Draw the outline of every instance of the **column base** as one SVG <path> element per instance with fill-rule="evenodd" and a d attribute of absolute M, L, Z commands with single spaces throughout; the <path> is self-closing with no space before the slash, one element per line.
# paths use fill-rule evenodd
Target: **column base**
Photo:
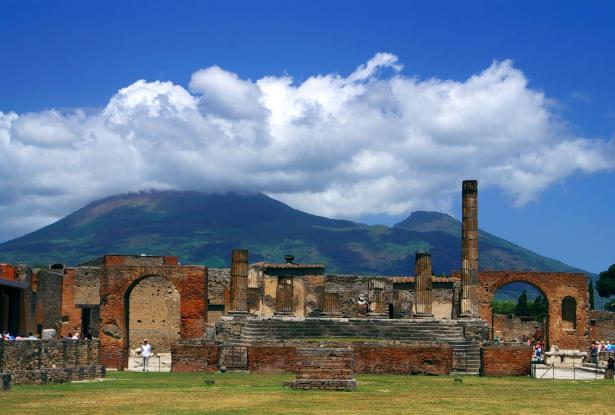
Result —
<path fill-rule="evenodd" d="M 431 313 L 415 313 L 414 315 L 413 313 L 413 318 L 432 318 L 435 316 Z"/>

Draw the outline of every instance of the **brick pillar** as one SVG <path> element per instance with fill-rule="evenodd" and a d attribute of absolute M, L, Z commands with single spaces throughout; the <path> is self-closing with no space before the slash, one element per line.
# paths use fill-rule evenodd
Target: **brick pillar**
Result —
<path fill-rule="evenodd" d="M 247 304 L 248 278 L 248 250 L 234 249 L 232 251 L 230 292 L 231 296 L 231 312 L 247 312 L 248 310 Z"/>
<path fill-rule="evenodd" d="M 415 259 L 415 291 L 416 317 L 433 317 L 432 310 L 432 267 L 431 254 L 427 253 L 417 253 Z"/>
<path fill-rule="evenodd" d="M 464 180 L 462 187 L 462 237 L 461 268 L 461 304 L 460 317 L 468 317 L 473 318 L 479 316 L 478 303 L 478 212 L 477 198 L 478 186 L 476 180 Z"/>

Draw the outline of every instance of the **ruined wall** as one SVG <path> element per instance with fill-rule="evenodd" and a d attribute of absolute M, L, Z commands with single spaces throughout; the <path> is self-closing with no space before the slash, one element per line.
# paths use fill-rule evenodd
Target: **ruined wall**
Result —
<path fill-rule="evenodd" d="M 297 366 L 297 354 L 295 346 L 265 346 L 252 346 L 248 348 L 248 364 L 250 372 L 257 373 L 282 373 L 286 372 L 295 373 Z"/>
<path fill-rule="evenodd" d="M 500 340 L 507 341 L 521 340 L 524 335 L 532 338 L 536 338 L 537 331 L 541 334 L 543 326 L 542 323 L 532 320 L 523 320 L 517 317 L 512 317 L 507 315 L 497 314 L 493 314 L 493 332 L 494 336 L 499 336 Z"/>
<path fill-rule="evenodd" d="M 397 345 L 391 346 L 379 345 L 375 346 L 365 345 L 353 345 L 355 359 L 354 366 L 355 372 L 360 373 L 397 374 L 435 374 L 442 375 L 449 374 L 452 370 L 453 365 L 452 348 L 448 345 Z"/>
<path fill-rule="evenodd" d="M 152 346 L 154 352 L 161 353 L 170 352 L 172 344 L 179 339 L 180 329 L 180 294 L 170 281 L 160 276 L 153 276 L 141 280 L 132 290 L 129 301 L 129 349 L 136 349 L 146 337 Z"/>
<path fill-rule="evenodd" d="M 590 334 L 591 340 L 603 341 L 610 341 L 611 343 L 615 342 L 615 312 L 592 310 L 591 313 L 591 318 L 594 322 L 595 325 L 591 327 L 591 332 Z"/>
<path fill-rule="evenodd" d="M 507 284 L 514 282 L 527 282 L 540 290 L 546 297 L 549 311 L 547 341 L 549 346 L 556 345 L 561 349 L 586 350 L 589 344 L 589 318 L 587 280 L 585 274 L 545 272 L 523 272 L 501 271 L 479 271 L 479 310 L 481 318 L 488 322 L 491 328 L 492 322 L 491 302 L 497 290 Z M 576 316 L 576 327 L 564 324 L 562 320 L 562 303 L 565 297 L 572 297 L 577 301 L 574 310 Z M 452 276 L 457 279 L 460 273 L 456 272 Z"/>
<path fill-rule="evenodd" d="M 207 302 L 208 306 L 207 317 L 207 323 L 212 324 L 219 320 L 224 313 L 230 309 L 230 268 L 225 268 L 223 269 L 208 269 Z"/>
<path fill-rule="evenodd" d="M 57 367 L 70 367 L 100 364 L 100 340 L 38 340 L 0 341 L 0 371 L 33 370 Z"/>
<path fill-rule="evenodd" d="M 58 334 L 61 334 L 62 318 L 62 289 L 63 277 L 62 273 L 58 273 L 50 270 L 39 270 L 37 274 L 37 289 L 31 298 L 35 305 L 35 309 L 34 326 L 41 324 L 43 329 L 55 329 Z M 36 332 L 36 327 L 33 327 L 31 331 Z"/>
<path fill-rule="evenodd" d="M 392 277 L 393 281 L 393 296 L 394 312 L 395 318 L 411 318 L 414 311 L 413 309 L 415 292 L 415 288 L 414 277 Z M 453 281 L 443 281 L 449 278 L 435 277 L 432 283 L 432 313 L 436 319 L 451 319 L 453 299 Z M 394 282 L 406 280 L 413 282 Z"/>
<path fill-rule="evenodd" d="M 201 339 L 205 333 L 206 309 L 207 268 L 202 266 L 182 266 L 164 265 L 162 266 L 104 266 L 101 278 L 100 296 L 101 300 L 100 316 L 101 320 L 101 330 L 100 334 L 103 360 L 104 364 L 110 367 L 115 367 L 118 360 L 126 366 L 125 354 L 129 344 L 125 326 L 126 310 L 125 297 L 132 287 L 144 278 L 152 276 L 160 276 L 170 281 L 179 292 L 180 298 L 180 313 L 181 317 L 180 332 L 180 339 Z"/>
<path fill-rule="evenodd" d="M 383 299 L 385 306 L 394 303 L 393 283 L 393 278 L 379 277 L 368 277 L 353 275 L 334 275 L 328 274 L 325 280 L 325 293 L 338 293 L 339 314 L 343 317 L 359 317 L 364 316 L 369 312 L 368 308 L 369 294 L 369 284 L 370 280 L 376 280 L 384 282 L 384 297 Z M 386 309 L 384 313 L 389 313 Z"/>
<path fill-rule="evenodd" d="M 100 303 L 100 298 L 99 294 L 101 269 L 97 267 L 83 266 L 85 267 L 65 268 L 62 283 L 62 319 L 61 336 L 69 336 L 78 331 L 83 338 L 88 333 L 81 333 L 82 323 L 82 312 L 83 308 L 98 308 Z M 98 333 L 98 319 L 90 317 L 91 334 L 95 337 Z M 98 309 L 93 313 L 97 315 Z"/>
<path fill-rule="evenodd" d="M 486 376 L 517 376 L 530 374 L 530 363 L 533 352 L 531 346 L 521 345 L 499 344 L 501 345 L 490 345 L 482 348 L 483 367 L 482 374 Z"/>
<path fill-rule="evenodd" d="M 172 345 L 171 352 L 172 356 L 171 371 L 174 372 L 216 372 L 218 363 L 218 345 L 213 342 L 207 342 L 195 340 L 182 340 Z"/>

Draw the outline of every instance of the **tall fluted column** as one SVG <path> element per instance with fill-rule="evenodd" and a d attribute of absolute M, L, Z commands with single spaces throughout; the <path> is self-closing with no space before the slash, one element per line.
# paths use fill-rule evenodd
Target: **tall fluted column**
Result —
<path fill-rule="evenodd" d="M 462 187 L 462 237 L 461 268 L 461 304 L 460 317 L 478 317 L 479 313 L 478 306 L 478 202 L 477 198 L 478 186 L 476 180 L 464 180 Z"/>
<path fill-rule="evenodd" d="M 239 249 L 232 250 L 230 291 L 231 297 L 231 312 L 248 312 L 247 302 L 248 280 L 248 251 Z"/>
<path fill-rule="evenodd" d="M 433 317 L 432 310 L 432 265 L 431 254 L 427 253 L 417 253 L 415 257 L 415 291 L 416 317 Z"/>

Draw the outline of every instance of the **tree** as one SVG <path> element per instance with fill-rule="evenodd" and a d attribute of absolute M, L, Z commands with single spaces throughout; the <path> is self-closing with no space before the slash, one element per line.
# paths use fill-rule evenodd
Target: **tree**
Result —
<path fill-rule="evenodd" d="M 612 300 L 608 302 L 604 305 L 604 308 L 605 310 L 615 312 L 615 300 Z"/>
<path fill-rule="evenodd" d="M 541 294 L 533 302 L 530 307 L 532 317 L 537 321 L 542 321 L 547 315 L 548 304 L 546 298 Z"/>
<path fill-rule="evenodd" d="M 495 314 L 505 314 L 503 315 L 515 314 L 516 305 L 513 301 L 507 300 L 498 300 L 494 299 L 492 302 L 492 312 Z"/>
<path fill-rule="evenodd" d="M 604 271 L 599 274 L 599 278 L 596 287 L 598 292 L 601 297 L 608 297 L 615 294 L 615 263 L 609 267 L 607 271 Z"/>
<path fill-rule="evenodd" d="M 514 313 L 518 316 L 529 316 L 530 314 L 530 309 L 528 304 L 527 291 L 523 290 L 518 299 L 517 305 L 516 308 L 516 313 Z"/>
<path fill-rule="evenodd" d="M 594 294 L 594 289 L 593 280 L 590 280 L 589 287 L 588 285 L 589 298 L 589 302 L 590 310 L 594 310 L 595 309 Z"/>

